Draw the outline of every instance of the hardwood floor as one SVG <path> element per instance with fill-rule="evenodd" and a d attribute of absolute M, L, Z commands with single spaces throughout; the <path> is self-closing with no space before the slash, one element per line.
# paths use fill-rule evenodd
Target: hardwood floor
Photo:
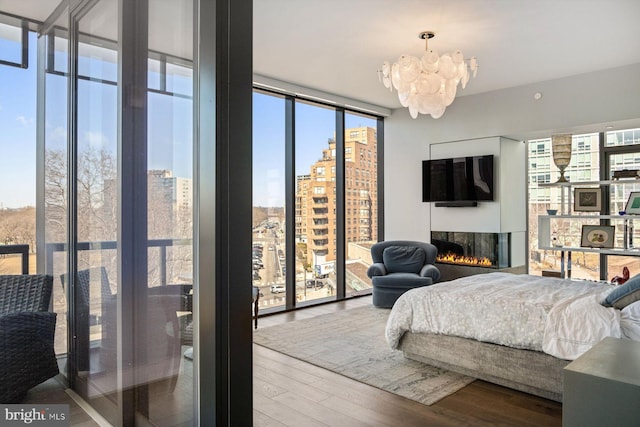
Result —
<path fill-rule="evenodd" d="M 255 344 L 253 348 L 254 363 L 253 372 L 254 426 L 293 426 L 297 427 L 316 426 L 342 426 L 346 427 L 373 426 L 413 427 L 418 426 L 560 426 L 562 419 L 562 404 L 481 381 L 477 381 L 432 405 L 427 406 L 359 382 Z M 32 403 L 70 403 L 71 426 L 98 426 L 65 392 L 63 387 L 56 380 L 51 380 L 30 391 L 28 401 Z M 259 329 L 292 321 L 371 304 L 370 296 L 259 318 Z M 184 388 L 176 397 L 183 400 L 185 408 L 192 402 Z M 178 425 L 165 418 L 166 425 Z M 190 370 L 190 362 L 182 368 Z M 175 407 L 167 408 L 177 413 Z M 188 425 L 184 418 L 181 425 Z M 185 371 L 183 379 L 188 381 Z"/>
<path fill-rule="evenodd" d="M 562 404 L 478 380 L 468 386 L 430 406 L 424 405 L 350 379 L 343 376 L 260 346 L 254 345 L 254 426 L 432 426 L 488 425 L 495 426 L 561 426 Z M 371 297 L 364 297 L 338 303 L 264 317 L 259 320 L 259 327 L 266 327 L 364 305 L 371 305 Z"/>

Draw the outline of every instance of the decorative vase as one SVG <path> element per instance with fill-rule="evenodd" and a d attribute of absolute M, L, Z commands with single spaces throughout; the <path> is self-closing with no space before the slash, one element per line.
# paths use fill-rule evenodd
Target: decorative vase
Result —
<path fill-rule="evenodd" d="M 552 135 L 552 150 L 554 163 L 560 171 L 560 176 L 557 182 L 569 182 L 564 175 L 564 171 L 570 163 L 572 148 L 572 134 L 558 134 L 556 135 Z"/>

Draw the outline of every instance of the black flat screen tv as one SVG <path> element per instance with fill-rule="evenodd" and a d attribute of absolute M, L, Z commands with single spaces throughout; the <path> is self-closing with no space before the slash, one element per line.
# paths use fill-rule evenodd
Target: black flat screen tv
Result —
<path fill-rule="evenodd" d="M 479 201 L 494 201 L 494 155 L 484 155 L 476 156 L 430 160 L 422 161 L 422 178 L 423 202 L 456 202 Z"/>

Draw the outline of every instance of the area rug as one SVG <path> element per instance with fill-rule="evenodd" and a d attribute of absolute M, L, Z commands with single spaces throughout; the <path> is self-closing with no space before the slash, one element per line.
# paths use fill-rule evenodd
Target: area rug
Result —
<path fill-rule="evenodd" d="M 473 378 L 404 358 L 403 353 L 392 349 L 387 345 L 384 334 L 386 323 L 390 310 L 366 306 L 347 310 L 260 329 L 254 332 L 254 343 L 343 375 L 350 378 L 424 404 L 430 405 L 462 388 L 472 382 Z"/>

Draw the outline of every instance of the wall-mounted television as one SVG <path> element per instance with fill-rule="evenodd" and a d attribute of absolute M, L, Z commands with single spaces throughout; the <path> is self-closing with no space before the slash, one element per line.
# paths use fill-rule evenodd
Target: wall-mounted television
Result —
<path fill-rule="evenodd" d="M 422 161 L 422 176 L 423 202 L 461 202 L 494 201 L 494 155 L 484 155 L 482 156 L 474 156 L 444 159 L 426 160 Z"/>

